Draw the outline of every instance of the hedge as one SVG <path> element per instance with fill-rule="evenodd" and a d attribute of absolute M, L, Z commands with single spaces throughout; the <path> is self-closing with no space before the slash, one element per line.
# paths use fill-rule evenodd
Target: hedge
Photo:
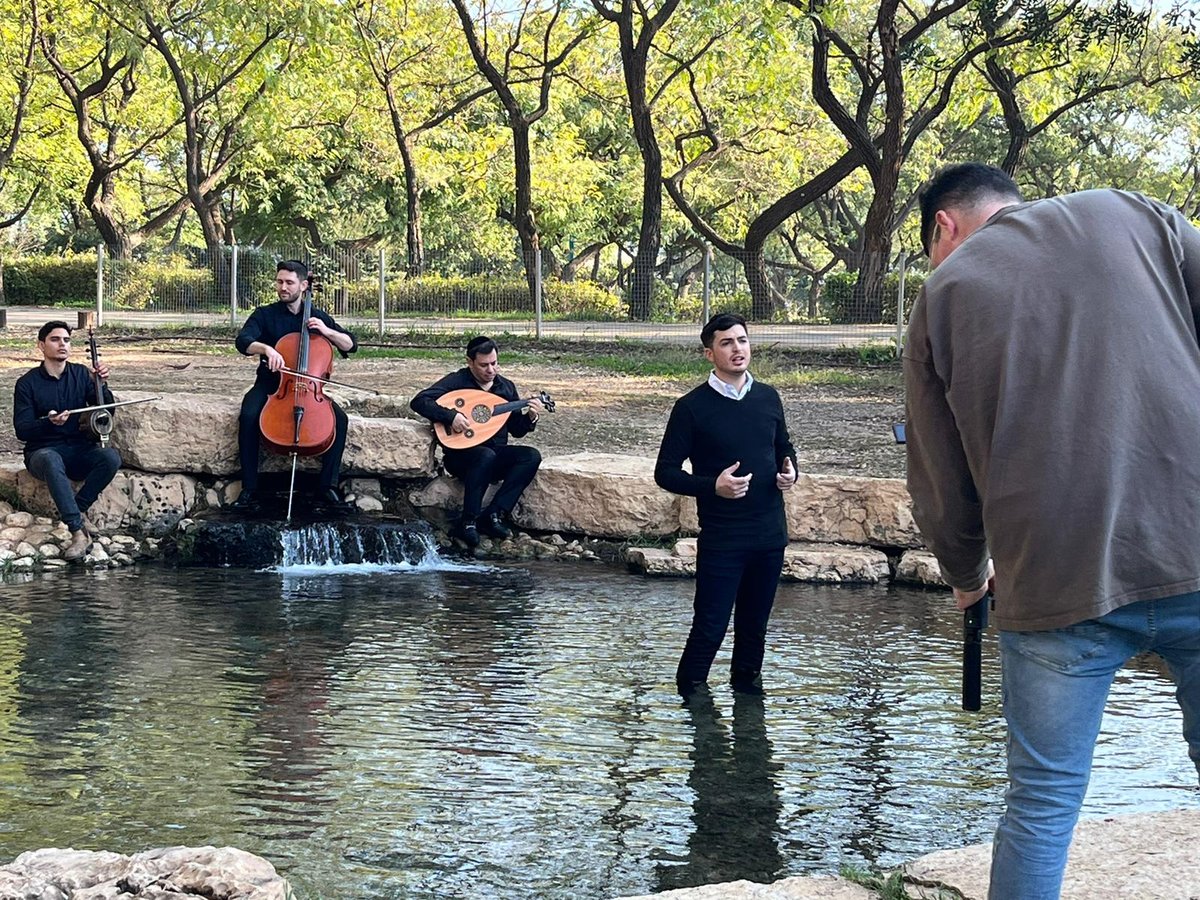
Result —
<path fill-rule="evenodd" d="M 78 305 L 94 302 L 96 291 L 96 261 L 94 256 L 70 254 L 60 257 L 26 256 L 4 263 L 5 302 L 9 305 L 47 306 L 54 305 Z"/>
<path fill-rule="evenodd" d="M 865 306 L 854 303 L 853 292 L 858 276 L 856 272 L 840 272 L 826 278 L 821 298 L 821 307 L 830 322 L 836 324 L 894 324 L 896 320 L 896 298 L 898 289 L 899 277 L 897 273 L 888 273 L 884 278 L 882 294 L 868 300 Z M 912 305 L 919 294 L 924 278 L 923 274 L 908 272 L 905 281 L 905 321 L 911 313 Z"/>

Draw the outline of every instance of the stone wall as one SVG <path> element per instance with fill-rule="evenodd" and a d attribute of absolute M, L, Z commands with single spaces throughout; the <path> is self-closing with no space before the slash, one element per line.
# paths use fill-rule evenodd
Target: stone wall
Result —
<path fill-rule="evenodd" d="M 155 398 L 119 410 L 112 444 L 121 452 L 125 466 L 88 514 L 99 531 L 162 536 L 199 510 L 226 505 L 236 498 L 241 486 L 229 478 L 238 471 L 236 430 L 240 399 L 163 396 L 125 392 L 120 399 Z M 899 577 L 917 583 L 940 584 L 936 563 L 918 549 L 921 543 L 903 480 L 801 474 L 794 488 L 784 495 L 789 534 L 796 546 L 789 556 L 790 573 L 807 581 L 878 581 L 891 566 L 879 547 L 896 554 L 907 551 L 897 567 Z M 698 529 L 695 500 L 664 492 L 653 482 L 654 459 L 616 454 L 582 452 L 547 458 L 513 514 L 518 527 L 539 532 L 579 534 L 622 541 L 696 535 Z M 365 513 L 409 505 L 430 520 L 446 522 L 461 508 L 462 484 L 437 472 L 436 446 L 426 422 L 409 418 L 350 416 L 342 482 Z M 47 489 L 18 465 L 0 469 L 0 486 L 7 485 L 27 509 L 47 516 L 55 513 Z M 634 557 L 633 562 L 649 573 L 689 573 L 690 563 L 660 549 Z M 284 471 L 291 463 L 286 456 L 264 454 L 263 471 Z M 320 463 L 314 457 L 300 462 L 304 469 L 315 470 Z"/>

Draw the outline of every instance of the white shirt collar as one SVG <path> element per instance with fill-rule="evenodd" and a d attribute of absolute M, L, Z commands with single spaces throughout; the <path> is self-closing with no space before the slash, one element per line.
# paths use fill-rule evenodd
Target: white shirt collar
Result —
<path fill-rule="evenodd" d="M 754 380 L 751 374 L 747 370 L 745 383 L 740 391 L 738 389 L 719 378 L 714 370 L 710 375 L 708 381 L 709 386 L 723 396 L 735 400 L 742 400 L 748 393 L 753 384 Z"/>

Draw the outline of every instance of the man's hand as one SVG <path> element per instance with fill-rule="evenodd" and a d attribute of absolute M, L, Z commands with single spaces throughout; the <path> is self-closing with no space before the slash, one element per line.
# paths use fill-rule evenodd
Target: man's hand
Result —
<path fill-rule="evenodd" d="M 51 410 L 48 415 L 48 419 L 53 425 L 60 426 L 65 425 L 70 415 L 70 411 L 59 412 L 54 410 Z"/>
<path fill-rule="evenodd" d="M 101 360 L 97 365 L 93 371 L 102 380 L 107 380 L 110 372 L 109 366 Z"/>
<path fill-rule="evenodd" d="M 470 428 L 470 423 L 464 415 L 460 412 L 456 412 L 455 417 L 451 425 L 452 431 L 457 434 L 463 433 Z"/>
<path fill-rule="evenodd" d="M 777 473 L 776 480 L 778 489 L 784 491 L 789 490 L 795 483 L 797 479 L 797 474 L 795 470 L 790 457 L 785 457 L 782 471 Z"/>
<path fill-rule="evenodd" d="M 953 593 L 956 605 L 959 610 L 964 610 L 978 602 L 988 591 L 994 591 L 995 574 L 993 562 L 989 559 L 984 583 L 977 589 L 966 591 L 954 588 Z"/>
<path fill-rule="evenodd" d="M 267 346 L 263 352 L 267 360 L 267 364 L 270 371 L 275 372 L 279 371 L 285 367 L 285 358 L 275 348 Z"/>
<path fill-rule="evenodd" d="M 312 316 L 308 321 L 308 327 L 310 331 L 314 331 L 328 339 L 333 332 L 318 316 Z"/>
<path fill-rule="evenodd" d="M 740 499 L 746 495 L 752 477 L 752 473 L 745 476 L 734 476 L 733 472 L 741 465 L 739 460 L 721 472 L 716 479 L 715 490 L 718 496 L 728 499 Z"/>
<path fill-rule="evenodd" d="M 525 408 L 525 414 L 529 416 L 531 423 L 536 423 L 541 414 L 546 410 L 539 398 L 534 397 L 529 399 L 528 405 Z"/>

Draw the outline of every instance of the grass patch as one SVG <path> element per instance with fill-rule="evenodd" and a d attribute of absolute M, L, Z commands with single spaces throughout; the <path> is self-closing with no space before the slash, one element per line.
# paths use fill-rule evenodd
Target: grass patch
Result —
<path fill-rule="evenodd" d="M 907 892 L 902 871 L 898 870 L 888 874 L 877 871 L 851 866 L 843 866 L 839 872 L 840 877 L 874 892 L 883 900 L 914 900 L 914 896 Z M 933 897 L 937 900 L 963 900 L 963 894 L 952 888 L 937 888 L 937 893 L 932 895 L 928 893 L 929 888 L 925 887 L 922 897 Z"/>

